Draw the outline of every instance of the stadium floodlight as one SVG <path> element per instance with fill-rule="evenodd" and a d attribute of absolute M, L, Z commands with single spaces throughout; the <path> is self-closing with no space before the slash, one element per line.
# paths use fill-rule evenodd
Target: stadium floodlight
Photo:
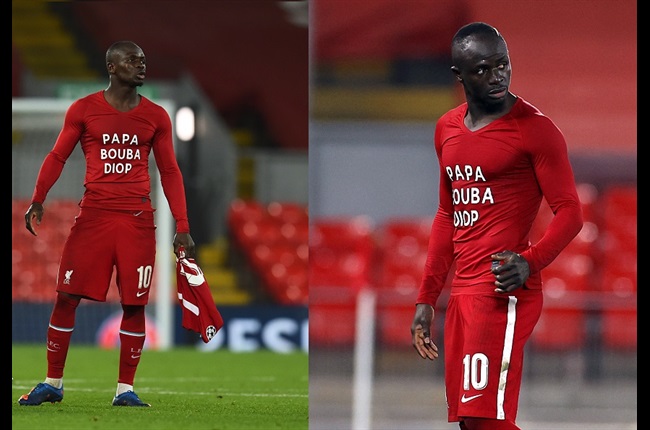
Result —
<path fill-rule="evenodd" d="M 176 128 L 176 134 L 178 138 L 182 141 L 187 142 L 193 139 L 195 135 L 195 114 L 194 109 L 188 106 L 180 107 L 176 112 L 175 120 Z"/>

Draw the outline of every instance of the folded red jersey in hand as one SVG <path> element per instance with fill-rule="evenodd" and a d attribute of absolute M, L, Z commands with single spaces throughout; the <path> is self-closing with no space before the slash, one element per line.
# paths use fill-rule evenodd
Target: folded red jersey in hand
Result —
<path fill-rule="evenodd" d="M 202 340 L 206 343 L 212 339 L 223 325 L 223 319 L 215 304 L 210 288 L 204 277 L 203 273 L 194 259 L 185 257 L 183 250 L 180 253 L 181 258 L 176 258 L 177 291 L 179 303 L 182 309 L 182 327 L 198 333 L 201 335 Z"/>

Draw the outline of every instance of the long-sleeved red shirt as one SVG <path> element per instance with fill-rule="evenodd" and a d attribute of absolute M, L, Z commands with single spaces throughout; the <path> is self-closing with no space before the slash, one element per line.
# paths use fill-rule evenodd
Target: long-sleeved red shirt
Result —
<path fill-rule="evenodd" d="M 521 254 L 530 265 L 530 276 L 526 282 L 526 288 L 537 289 L 542 287 L 540 270 L 549 265 L 580 231 L 583 224 L 582 211 L 571 166 L 568 157 L 566 141 L 558 127 L 535 107 L 519 97 L 509 113 L 476 131 L 470 131 L 464 124 L 467 108 L 465 103 L 449 111 L 438 120 L 434 136 L 434 144 L 440 167 L 439 207 L 433 221 L 429 242 L 428 255 L 416 303 L 435 305 L 447 278 L 451 265 L 455 261 L 456 267 L 452 282 L 452 290 L 480 284 L 494 284 L 490 255 L 505 250 L 510 250 Z M 529 234 L 543 197 L 546 199 L 555 215 L 542 238 L 535 244 L 530 243 Z"/>
<path fill-rule="evenodd" d="M 116 210 L 153 211 L 150 195 L 149 155 L 152 150 L 160 175 L 162 186 L 176 224 L 176 232 L 188 234 L 189 228 L 183 179 L 174 152 L 171 119 L 163 108 L 142 96 L 138 106 L 126 113 L 114 109 L 105 99 L 102 90 L 73 102 L 66 113 L 63 126 L 53 148 L 46 156 L 40 169 L 31 201 L 43 203 L 49 191 L 60 176 L 66 162 L 76 145 L 80 143 L 86 162 L 86 170 L 84 182 L 85 191 L 80 203 L 80 207 L 93 207 Z"/>

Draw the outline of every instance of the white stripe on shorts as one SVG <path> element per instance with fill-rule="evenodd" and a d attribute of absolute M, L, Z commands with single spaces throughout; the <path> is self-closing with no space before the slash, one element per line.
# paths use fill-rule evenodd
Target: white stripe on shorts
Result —
<path fill-rule="evenodd" d="M 509 299 L 507 315 L 507 324 L 505 333 L 504 346 L 501 363 L 501 369 L 498 389 L 497 394 L 497 419 L 505 420 L 505 413 L 503 407 L 506 387 L 507 377 L 511 356 L 516 318 L 516 308 L 517 298 L 514 296 L 510 296 Z"/>

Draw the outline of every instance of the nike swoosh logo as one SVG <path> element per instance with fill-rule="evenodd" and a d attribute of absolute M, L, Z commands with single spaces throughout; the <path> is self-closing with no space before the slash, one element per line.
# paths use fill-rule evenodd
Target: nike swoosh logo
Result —
<path fill-rule="evenodd" d="M 140 211 L 136 213 L 133 213 L 134 216 L 138 216 L 144 212 L 142 211 Z"/>
<path fill-rule="evenodd" d="M 148 290 L 144 290 L 146 291 L 139 291 L 136 293 L 136 297 L 140 297 L 147 293 Z"/>
<path fill-rule="evenodd" d="M 47 351 L 54 352 L 59 352 L 58 350 L 52 349 L 49 347 L 47 347 Z"/>
<path fill-rule="evenodd" d="M 132 355 L 131 357 L 132 359 L 136 359 L 140 358 L 140 355 Z"/>
<path fill-rule="evenodd" d="M 461 403 L 466 403 L 483 395 L 484 394 L 480 394 L 468 397 L 467 396 L 466 398 L 464 393 L 463 396 L 461 398 Z"/>

